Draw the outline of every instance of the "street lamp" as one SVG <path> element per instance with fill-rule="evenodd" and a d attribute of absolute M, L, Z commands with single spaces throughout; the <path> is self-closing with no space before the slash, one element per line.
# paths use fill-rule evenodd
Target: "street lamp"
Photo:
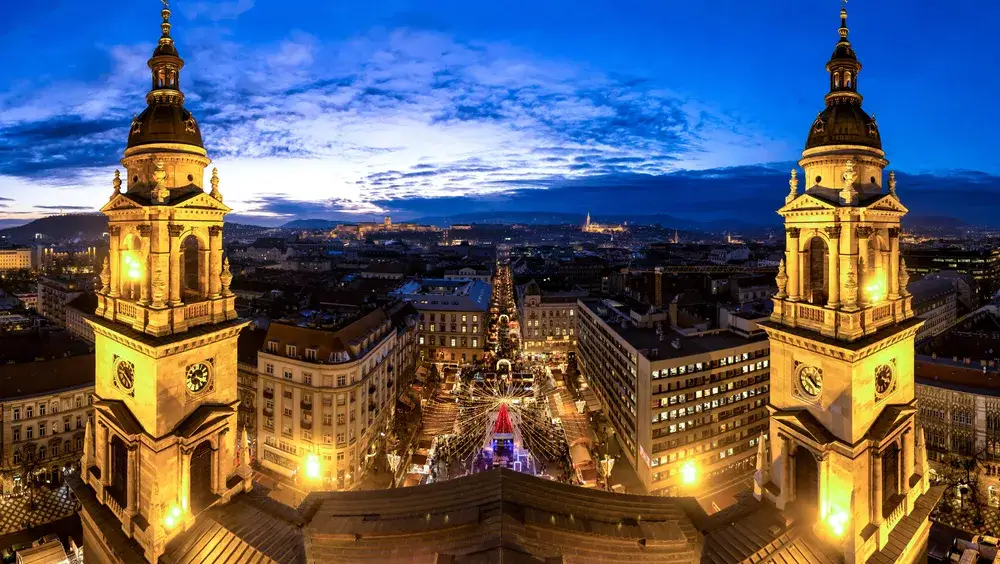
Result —
<path fill-rule="evenodd" d="M 309 454 L 306 459 L 306 476 L 311 479 L 318 479 L 321 474 L 321 468 L 319 456 L 315 454 Z"/>
<path fill-rule="evenodd" d="M 611 489 L 610 478 L 613 467 L 616 461 L 617 460 L 606 453 L 601 460 L 601 466 L 604 474 L 606 487 L 610 490 Z"/>
<path fill-rule="evenodd" d="M 401 462 L 401 456 L 397 454 L 395 450 L 392 452 L 386 454 L 388 464 L 392 472 L 392 477 L 391 486 L 395 488 L 396 478 L 396 474 Z"/>
<path fill-rule="evenodd" d="M 681 473 L 682 483 L 686 485 L 693 485 L 697 480 L 697 469 L 693 460 L 689 460 L 683 464 L 681 468 Z"/>

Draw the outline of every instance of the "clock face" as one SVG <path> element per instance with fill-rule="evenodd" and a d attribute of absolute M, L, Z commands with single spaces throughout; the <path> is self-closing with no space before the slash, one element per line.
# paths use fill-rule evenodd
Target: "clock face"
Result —
<path fill-rule="evenodd" d="M 892 390 L 894 381 L 894 376 L 891 366 L 883 364 L 877 367 L 875 371 L 875 389 L 878 396 L 884 395 Z"/>
<path fill-rule="evenodd" d="M 189 365 L 186 376 L 186 381 L 189 391 L 194 392 L 199 392 L 205 387 L 209 379 L 209 369 L 204 363 Z"/>
<path fill-rule="evenodd" d="M 120 387 L 126 390 L 132 390 L 134 383 L 134 365 L 128 361 L 122 360 L 117 365 L 115 378 Z"/>
<path fill-rule="evenodd" d="M 822 388 L 823 379 L 822 374 L 817 368 L 810 366 L 805 366 L 800 370 L 799 375 L 800 384 L 803 391 L 810 396 L 814 397 L 818 396 Z"/>

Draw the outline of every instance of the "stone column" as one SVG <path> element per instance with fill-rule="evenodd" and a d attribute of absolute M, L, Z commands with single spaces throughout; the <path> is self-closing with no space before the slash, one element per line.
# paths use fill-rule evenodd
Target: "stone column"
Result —
<path fill-rule="evenodd" d="M 219 298 L 221 290 L 221 281 L 220 281 L 222 257 L 222 226 L 214 225 L 209 227 L 209 241 L 210 245 L 209 252 L 208 296 L 211 298 Z"/>
<path fill-rule="evenodd" d="M 185 512 L 190 512 L 190 471 L 192 450 L 182 446 L 180 448 L 180 462 L 179 460 L 181 474 L 180 479 L 179 497 L 181 501 L 182 507 Z"/>
<path fill-rule="evenodd" d="M 902 447 L 901 451 L 902 461 L 902 472 L 901 491 L 904 496 L 910 491 L 910 480 L 914 472 L 914 434 L 911 429 L 907 429 L 904 433 L 902 439 Z"/>
<path fill-rule="evenodd" d="M 789 301 L 797 301 L 801 298 L 800 277 L 800 271 L 801 265 L 799 247 L 799 239 L 800 229 L 795 227 L 786 229 L 786 261 L 788 273 L 788 287 Z"/>
<path fill-rule="evenodd" d="M 840 298 L 840 241 L 841 227 L 838 225 L 826 227 L 826 232 L 830 238 L 829 259 L 829 272 L 828 276 L 829 280 L 828 291 L 828 307 L 835 309 L 839 306 Z"/>
<path fill-rule="evenodd" d="M 120 235 L 121 229 L 117 226 L 109 226 L 110 244 L 109 259 L 111 274 L 110 289 L 109 296 L 113 297 L 117 297 L 121 295 L 120 282 L 121 278 L 120 259 Z"/>
<path fill-rule="evenodd" d="M 184 226 L 179 224 L 169 224 L 168 231 L 170 237 L 169 278 L 169 304 L 172 306 L 180 306 L 183 302 L 181 292 L 181 258 L 182 252 L 180 236 L 184 230 Z"/>
<path fill-rule="evenodd" d="M 210 276 L 209 271 L 210 253 L 209 249 L 198 249 L 199 291 L 201 295 L 200 298 L 206 298 L 210 295 L 209 280 Z"/>
<path fill-rule="evenodd" d="M 889 252 L 888 285 L 887 289 L 889 299 L 899 299 L 899 240 L 900 228 L 889 228 L 888 231 L 890 248 Z"/>
<path fill-rule="evenodd" d="M 883 520 L 882 510 L 883 500 L 883 486 L 882 463 L 882 458 L 880 454 L 873 451 L 871 456 L 872 472 L 872 523 L 879 527 Z"/>
<path fill-rule="evenodd" d="M 876 266 L 869 259 L 869 253 L 870 237 L 873 232 L 873 228 L 869 226 L 860 226 L 856 228 L 856 234 L 858 241 L 858 271 L 857 275 L 858 285 L 858 301 L 862 308 L 866 307 L 871 304 L 871 300 L 865 288 L 865 286 L 871 283 Z"/>
<path fill-rule="evenodd" d="M 97 464 L 101 471 L 101 476 L 100 481 L 105 486 L 110 485 L 110 464 L 108 463 L 110 454 L 110 445 L 108 437 L 108 430 L 106 426 L 102 424 L 96 424 L 96 436 L 95 449 L 99 453 L 96 458 Z"/>
<path fill-rule="evenodd" d="M 169 266 L 170 254 L 170 238 L 162 223 L 157 222 L 154 227 L 150 241 L 151 295 L 152 307 L 159 309 L 164 307 L 169 299 L 168 289 L 170 270 Z"/>
<path fill-rule="evenodd" d="M 145 305 L 150 304 L 151 258 L 150 250 L 152 227 L 146 223 L 138 226 L 139 234 L 141 238 L 143 247 L 142 251 L 142 255 L 139 259 L 142 264 L 139 283 L 140 285 L 140 294 L 139 303 Z"/>
<path fill-rule="evenodd" d="M 138 493 L 138 450 L 136 446 L 129 446 L 127 450 L 127 462 L 126 466 L 127 472 L 127 477 L 126 481 L 127 485 L 127 503 L 125 509 L 126 513 L 135 515 L 138 511 L 137 503 Z"/>

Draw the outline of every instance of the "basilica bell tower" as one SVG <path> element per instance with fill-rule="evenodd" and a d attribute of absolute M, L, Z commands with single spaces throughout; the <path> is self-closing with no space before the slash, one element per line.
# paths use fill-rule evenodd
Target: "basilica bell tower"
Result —
<path fill-rule="evenodd" d="M 160 39 L 148 63 L 152 86 L 146 97 L 146 109 L 133 118 L 122 162 L 125 178 L 116 170 L 111 194 L 101 211 L 109 218 L 110 252 L 100 274 L 101 285 L 96 313 L 87 319 L 95 331 L 96 376 L 93 425 L 88 425 L 81 479 L 86 489 L 80 499 L 87 559 L 102 562 L 127 561 L 102 532 L 112 518 L 148 561 L 156 562 L 172 536 L 190 525 L 199 512 L 250 487 L 249 469 L 236 462 L 237 442 L 237 336 L 246 323 L 237 318 L 229 268 L 222 251 L 223 217 L 231 210 L 223 203 L 216 171 L 212 170 L 210 193 L 203 189 L 205 170 L 210 161 L 203 146 L 199 124 L 185 107 L 180 75 L 184 64 L 171 38 L 170 9 L 163 7 Z"/>
<path fill-rule="evenodd" d="M 915 502 L 928 488 L 926 457 L 915 420 L 914 375 L 914 337 L 923 322 L 914 317 L 907 288 L 908 275 L 900 255 L 900 220 L 908 212 L 897 195 L 894 173 L 885 177 L 886 160 L 876 119 L 863 110 L 858 78 L 862 67 L 848 38 L 847 12 L 842 8 L 838 42 L 826 68 L 829 74 L 829 91 L 825 97 L 826 106 L 812 122 L 800 163 L 803 179 L 793 169 L 785 205 L 778 210 L 786 225 L 786 251 L 779 269 L 773 315 L 762 325 L 770 339 L 771 354 L 769 456 L 760 456 L 754 492 L 759 499 L 769 499 L 787 516 L 843 549 L 845 563 L 862 562 L 887 546 L 894 528 L 913 511 Z M 917 550 L 908 545 L 898 561 L 911 561 Z M 926 517 L 920 535 L 927 539 Z"/>

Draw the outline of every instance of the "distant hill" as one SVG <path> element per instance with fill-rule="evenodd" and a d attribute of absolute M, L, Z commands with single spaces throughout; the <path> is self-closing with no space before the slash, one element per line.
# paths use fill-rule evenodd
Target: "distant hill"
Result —
<path fill-rule="evenodd" d="M 55 215 L 37 219 L 23 225 L 0 229 L 0 238 L 16 244 L 28 244 L 36 242 L 35 234 L 41 234 L 46 237 L 37 242 L 51 242 L 77 240 L 84 241 L 91 241 L 99 239 L 107 230 L 107 220 L 104 214 L 75 214 Z M 237 233 L 233 234 L 242 237 L 249 237 L 265 233 L 270 228 L 227 222 L 226 226 Z"/>
<path fill-rule="evenodd" d="M 92 240 L 98 238 L 107 230 L 107 218 L 101 214 L 66 214 L 64 215 L 54 215 L 34 220 L 26 224 L 0 230 L 0 238 L 7 238 L 12 242 L 18 244 L 26 244 L 34 242 L 36 234 L 41 234 L 46 237 L 43 241 L 60 241 L 76 239 L 85 240 Z"/>
<path fill-rule="evenodd" d="M 297 219 L 283 224 L 281 227 L 287 229 L 330 229 L 347 222 L 339 221 L 335 221 L 323 219 Z"/>
<path fill-rule="evenodd" d="M 557 225 L 562 224 L 583 226 L 587 214 L 534 211 L 526 212 L 481 212 L 443 216 L 423 217 L 412 221 L 418 223 L 446 227 L 453 224 L 477 223 L 482 224 L 504 224 Z M 665 228 L 672 228 L 696 231 L 759 231 L 778 224 L 753 223 L 742 220 L 729 218 L 709 221 L 698 221 L 682 219 L 666 214 L 613 214 L 609 215 L 591 215 L 591 221 L 595 223 L 620 224 L 626 222 L 633 225 L 659 225 Z"/>

